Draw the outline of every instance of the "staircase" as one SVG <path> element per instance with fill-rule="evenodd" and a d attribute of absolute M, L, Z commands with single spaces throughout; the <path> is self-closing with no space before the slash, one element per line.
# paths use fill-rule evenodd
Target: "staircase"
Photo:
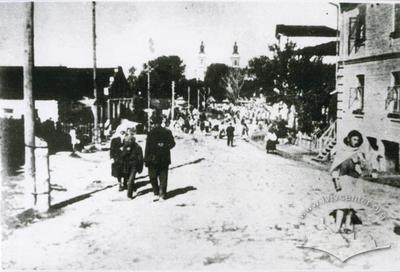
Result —
<path fill-rule="evenodd" d="M 318 162 L 325 162 L 329 161 L 334 153 L 334 149 L 336 145 L 336 121 L 329 126 L 329 128 L 318 138 L 316 138 L 315 143 L 314 143 L 318 151 L 318 155 L 315 157 L 311 159 Z"/>

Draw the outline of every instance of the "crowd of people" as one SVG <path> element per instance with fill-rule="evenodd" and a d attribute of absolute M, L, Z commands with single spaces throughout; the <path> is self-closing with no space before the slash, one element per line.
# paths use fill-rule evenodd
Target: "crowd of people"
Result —
<path fill-rule="evenodd" d="M 200 112 L 195 108 L 189 109 L 185 108 L 179 109 L 175 112 L 175 117 L 172 121 L 170 117 L 165 116 L 165 125 L 169 125 L 173 129 L 182 131 L 184 133 L 192 134 L 197 133 L 208 136 L 212 136 L 218 139 L 227 139 L 227 146 L 233 146 L 234 137 L 240 137 L 245 140 L 249 140 L 250 136 L 261 132 L 266 145 L 267 152 L 273 152 L 276 148 L 278 142 L 278 138 L 287 138 L 288 134 L 285 120 L 281 118 L 272 119 L 270 110 L 263 104 L 248 103 L 241 105 L 226 104 L 222 105 L 210 105 L 207 111 Z"/>
<path fill-rule="evenodd" d="M 227 146 L 234 146 L 234 137 L 237 136 L 246 139 L 258 133 L 264 137 L 267 153 L 274 152 L 280 137 L 288 137 L 286 123 L 282 119 L 271 120 L 270 112 L 262 105 L 248 104 L 236 106 L 231 105 L 224 108 L 212 107 L 206 112 L 200 112 L 196 109 L 177 109 L 174 120 L 170 116 L 157 114 L 152 118 L 153 128 L 148 132 L 144 154 L 141 147 L 135 142 L 135 128 L 123 129 L 119 126 L 111 140 L 110 155 L 112 162 L 112 176 L 117 178 L 120 191 L 127 190 L 127 196 L 134 199 L 137 195 L 137 187 L 135 183 L 135 178 L 137 174 L 142 172 L 144 165 L 147 167 L 154 196 L 154 201 L 161 201 L 167 199 L 168 169 L 171 162 L 171 155 L 170 150 L 176 145 L 171 131 L 187 134 L 197 134 L 205 137 L 210 136 L 219 139 L 226 138 Z M 346 150 L 340 152 L 340 156 L 336 156 L 331 169 L 333 184 L 334 189 L 339 197 L 360 190 L 357 181 L 362 172 L 361 162 L 365 160 L 365 155 L 360 148 L 363 142 L 363 136 L 357 131 L 351 131 L 344 140 Z M 357 208 L 354 204 L 346 202 L 338 202 L 335 208 L 330 215 L 335 218 L 337 232 L 350 233 L 354 231 L 354 224 L 361 224 L 361 219 L 357 217 Z"/>

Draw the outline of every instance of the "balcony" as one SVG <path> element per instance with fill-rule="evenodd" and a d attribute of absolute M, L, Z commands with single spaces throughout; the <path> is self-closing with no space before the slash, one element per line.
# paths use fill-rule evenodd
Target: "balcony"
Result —
<path fill-rule="evenodd" d="M 400 85 L 396 85 L 394 86 L 388 87 L 388 91 L 385 103 L 385 108 L 388 112 L 388 116 L 389 118 L 393 118 L 400 119 Z"/>

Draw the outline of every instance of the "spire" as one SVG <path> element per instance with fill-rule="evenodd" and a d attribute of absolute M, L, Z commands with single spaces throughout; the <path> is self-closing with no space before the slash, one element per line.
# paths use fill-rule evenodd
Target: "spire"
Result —
<path fill-rule="evenodd" d="M 235 42 L 233 48 L 233 54 L 238 54 L 238 49 L 237 42 Z"/>
<path fill-rule="evenodd" d="M 201 41 L 200 50 L 201 51 L 198 53 L 203 54 L 206 53 L 204 51 L 205 47 L 203 41 Z"/>

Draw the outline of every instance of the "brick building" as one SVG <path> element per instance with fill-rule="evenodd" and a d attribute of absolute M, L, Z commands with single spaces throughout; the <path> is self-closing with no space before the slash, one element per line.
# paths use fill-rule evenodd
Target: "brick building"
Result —
<path fill-rule="evenodd" d="M 338 102 L 338 115 L 337 129 L 339 142 L 352 129 L 360 130 L 368 139 L 372 146 L 384 155 L 388 173 L 400 173 L 399 163 L 400 127 L 400 4 L 384 3 L 341 3 L 340 8 L 340 58 L 338 64 L 337 80 Z"/>

